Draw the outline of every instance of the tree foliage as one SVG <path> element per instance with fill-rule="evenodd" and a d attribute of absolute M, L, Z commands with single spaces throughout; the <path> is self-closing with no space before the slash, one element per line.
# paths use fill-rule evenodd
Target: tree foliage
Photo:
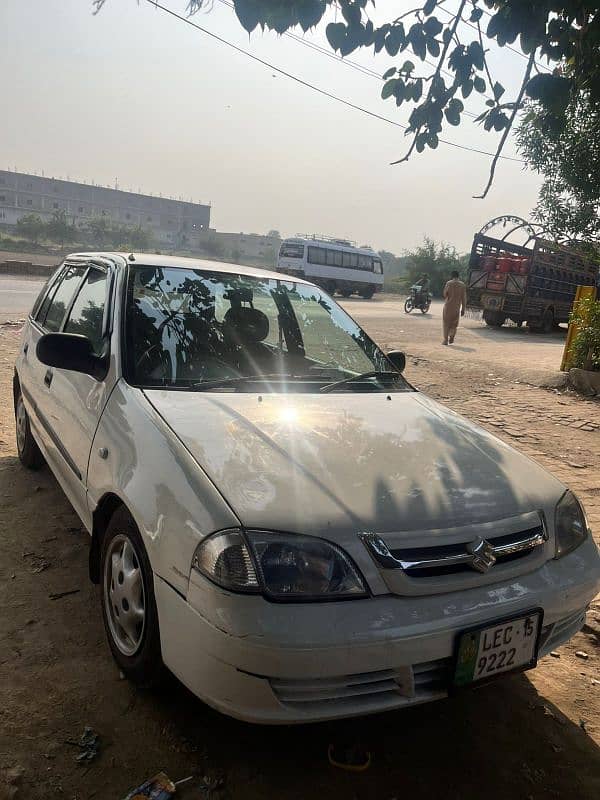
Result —
<path fill-rule="evenodd" d="M 554 115 L 548 114 L 540 104 L 531 104 L 524 115 L 517 133 L 518 147 L 532 168 L 544 176 L 534 216 L 557 239 L 576 239 L 591 243 L 600 243 L 600 107 L 593 105 L 588 94 L 581 93 L 568 105 L 557 124 Z"/>
<path fill-rule="evenodd" d="M 573 362 L 573 366 L 585 369 L 600 370 L 600 301 L 589 298 L 585 298 L 576 303 L 571 314 L 570 321 L 578 324 L 578 331 L 570 350 Z"/>
<path fill-rule="evenodd" d="M 425 274 L 429 276 L 431 292 L 434 296 L 441 297 L 445 283 L 449 280 L 453 270 L 457 270 L 462 277 L 466 267 L 466 258 L 460 255 L 453 246 L 446 243 L 437 243 L 429 237 L 425 237 L 422 244 L 413 250 L 406 253 L 406 269 L 407 275 L 406 286 L 409 287 Z"/>
<path fill-rule="evenodd" d="M 75 226 L 69 222 L 66 211 L 61 209 L 54 211 L 51 218 L 46 225 L 46 229 L 45 234 L 47 238 L 61 245 L 75 241 L 77 237 L 77 230 Z"/>
<path fill-rule="evenodd" d="M 17 231 L 23 238 L 35 244 L 37 244 L 41 238 L 43 238 L 46 231 L 46 226 L 40 216 L 32 213 L 21 217 L 17 222 Z"/>
<path fill-rule="evenodd" d="M 481 196 L 485 196 L 492 182 L 497 159 L 526 96 L 537 103 L 559 126 L 568 103 L 584 91 L 592 107 L 598 108 L 600 97 L 600 11 L 595 0 L 459 0 L 456 10 L 445 9 L 444 0 L 428 0 L 399 15 L 396 2 L 378 3 L 377 13 L 389 8 L 391 13 L 385 22 L 375 24 L 369 15 L 375 6 L 374 0 L 234 0 L 235 11 L 242 26 L 249 32 L 261 27 L 282 33 L 298 25 L 305 31 L 336 15 L 326 26 L 326 36 L 332 49 L 344 57 L 361 48 L 370 48 L 376 53 L 384 51 L 399 62 L 383 75 L 382 97 L 400 106 L 407 104 L 412 108 L 407 133 L 412 140 L 400 161 L 405 161 L 414 152 L 437 147 L 444 127 L 461 125 L 464 112 L 464 101 L 474 93 L 486 97 L 486 110 L 476 119 L 485 130 L 501 133 L 488 184 Z M 514 97 L 507 99 L 503 85 L 492 74 L 488 60 L 488 49 L 492 43 L 502 48 L 516 44 L 527 57 L 523 70 L 521 87 Z M 191 14 L 210 4 L 211 0 L 189 0 L 188 9 Z M 553 72 L 541 70 L 536 63 L 540 58 L 555 67 Z M 420 62 L 419 66 L 402 54 L 410 54 Z M 104 0 L 96 0 L 96 7 L 102 7 Z"/>

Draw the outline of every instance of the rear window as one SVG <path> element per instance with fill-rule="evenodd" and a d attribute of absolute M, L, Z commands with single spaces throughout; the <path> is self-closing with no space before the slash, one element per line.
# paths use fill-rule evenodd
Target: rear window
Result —
<path fill-rule="evenodd" d="M 298 258 L 302 259 L 304 256 L 304 245 L 296 243 L 283 243 L 281 246 L 279 256 L 286 258 Z"/>

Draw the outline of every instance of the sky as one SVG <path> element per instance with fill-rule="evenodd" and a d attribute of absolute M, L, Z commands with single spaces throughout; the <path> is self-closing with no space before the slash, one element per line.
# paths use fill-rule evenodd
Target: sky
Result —
<path fill-rule="evenodd" d="M 500 162 L 494 186 L 485 201 L 473 199 L 486 185 L 491 158 L 442 145 L 395 167 L 388 163 L 402 156 L 409 142 L 401 129 L 343 106 L 234 51 L 153 6 L 146 0 L 107 0 L 102 12 L 94 16 L 91 0 L 0 0 L 0 109 L 0 167 L 97 183 L 212 204 L 211 226 L 221 231 L 264 233 L 273 228 L 285 235 L 312 233 L 341 236 L 399 254 L 418 245 L 425 235 L 468 251 L 475 232 L 489 219 L 506 213 L 528 217 L 536 199 L 540 178 L 517 163 Z M 192 17 L 197 24 L 308 82 L 364 108 L 405 124 L 410 110 L 380 99 L 381 82 L 288 37 L 258 30 L 249 37 L 227 4 L 214 0 L 208 10 Z M 497 140 L 466 116 L 459 128 L 447 127 L 444 138 L 493 153 Z M 507 90 L 516 87 L 526 62 L 516 53 L 504 50 L 491 54 L 492 67 Z M 392 60 L 385 54 L 358 51 L 349 58 L 381 74 L 391 65 L 404 63 L 405 53 Z M 306 35 L 306 40 L 326 46 L 323 27 Z M 162 0 L 164 6 L 185 14 L 186 0 Z M 393 6 L 396 13 L 400 4 L 386 0 L 377 4 L 380 15 Z M 485 107 L 479 95 L 466 107 L 478 113 Z M 511 141 L 505 153 L 517 155 Z"/>

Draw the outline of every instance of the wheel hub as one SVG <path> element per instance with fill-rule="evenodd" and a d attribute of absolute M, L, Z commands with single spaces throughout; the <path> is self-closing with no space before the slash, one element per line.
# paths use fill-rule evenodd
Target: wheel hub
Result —
<path fill-rule="evenodd" d="M 27 425 L 27 415 L 22 397 L 19 397 L 17 402 L 16 415 L 16 435 L 17 445 L 19 452 L 23 452 L 26 443 Z"/>
<path fill-rule="evenodd" d="M 105 560 L 104 575 L 104 598 L 106 613 L 112 638 L 118 648 L 124 655 L 131 656 L 137 652 L 141 644 L 145 627 L 145 595 L 140 563 L 135 547 L 127 534 L 119 534 L 112 541 Z"/>

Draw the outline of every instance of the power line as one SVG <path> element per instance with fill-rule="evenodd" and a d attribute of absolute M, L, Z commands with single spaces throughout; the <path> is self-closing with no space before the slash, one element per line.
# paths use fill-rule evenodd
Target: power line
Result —
<path fill-rule="evenodd" d="M 254 61 L 330 99 L 371 117 L 387 123 L 406 131 L 408 126 L 395 121 L 364 108 L 300 78 L 238 46 L 218 35 L 199 25 L 189 18 L 178 13 L 154 0 L 145 0 L 155 8 L 192 27 L 233 50 L 244 55 Z M 458 149 L 493 157 L 493 153 L 439 138 L 439 142 Z M 502 159 L 514 162 L 525 163 L 523 159 L 508 156 L 500 155 Z"/>
<path fill-rule="evenodd" d="M 384 81 L 381 74 L 370 68 L 363 65 L 344 56 L 339 56 L 317 43 L 300 36 L 289 31 L 285 31 L 283 35 L 287 36 L 298 43 L 308 47 L 325 56 L 337 62 L 354 69 L 369 77 L 373 77 L 380 82 Z M 233 3 L 226 0 L 217 0 L 222 4 L 233 10 L 235 7 Z M 476 119 L 479 115 L 465 109 L 462 113 L 472 118 Z M 442 68 L 441 72 L 453 79 L 456 77 L 449 71 Z M 436 63 L 423 58 L 423 62 L 433 67 L 437 67 Z"/>

